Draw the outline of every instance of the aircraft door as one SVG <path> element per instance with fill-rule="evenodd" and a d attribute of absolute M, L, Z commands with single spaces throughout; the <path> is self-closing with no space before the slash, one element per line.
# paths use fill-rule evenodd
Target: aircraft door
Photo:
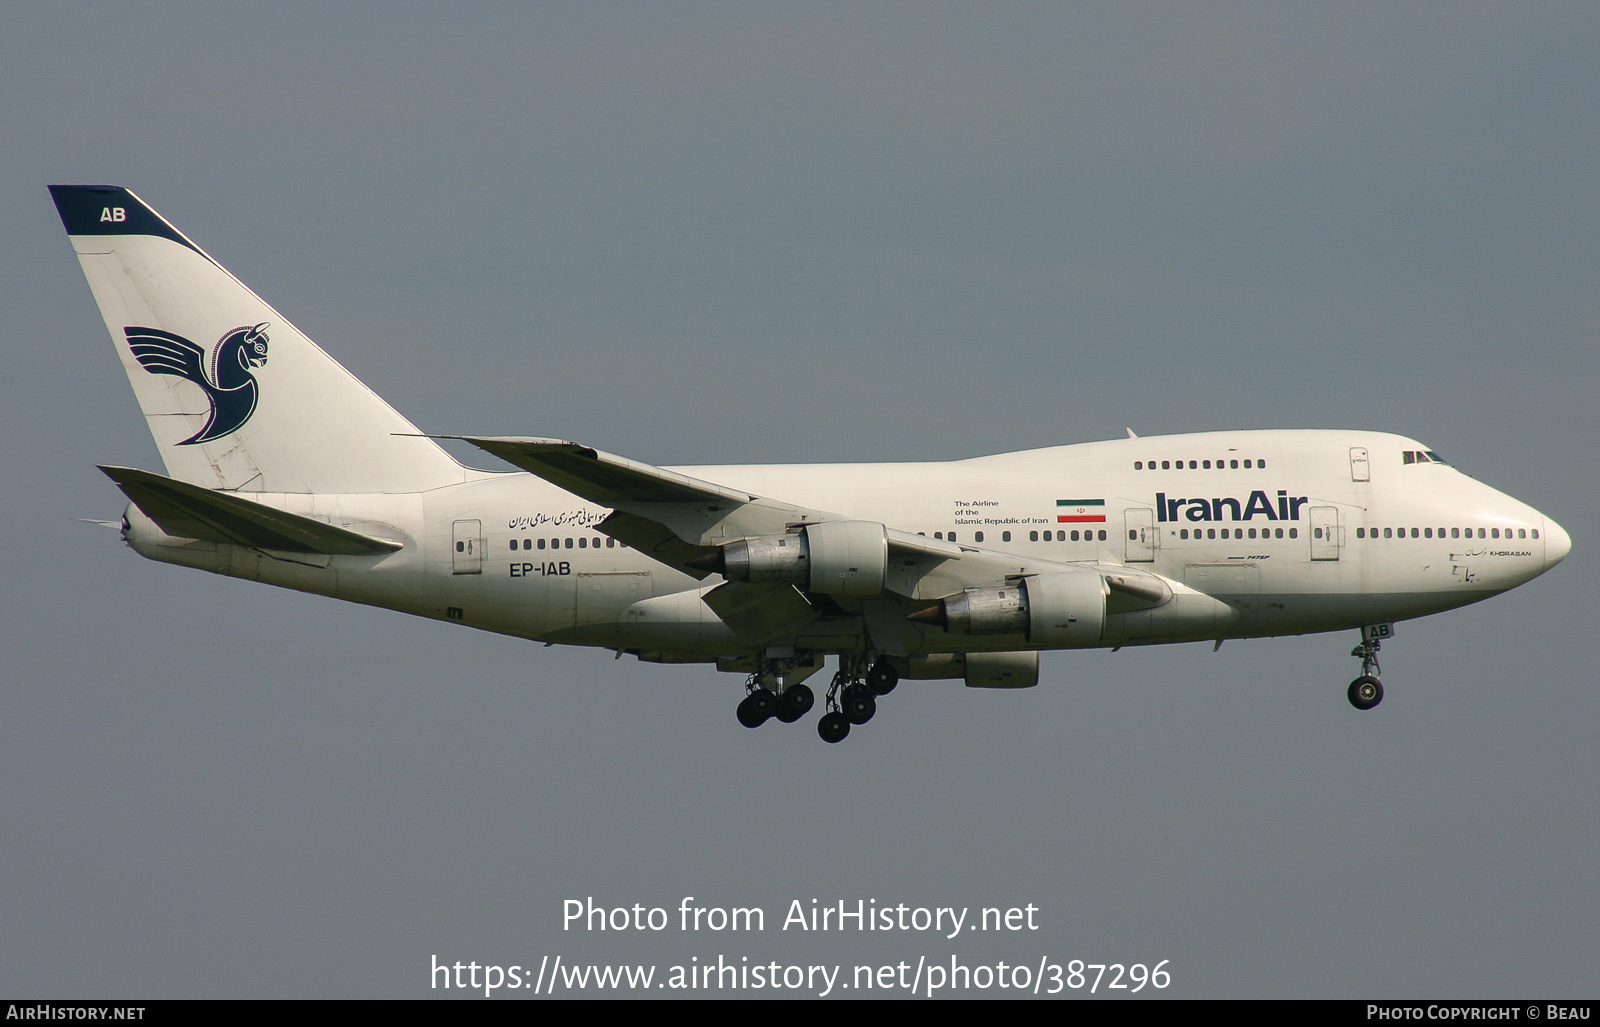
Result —
<path fill-rule="evenodd" d="M 1370 464 L 1368 451 L 1366 447 L 1351 447 L 1349 452 L 1352 482 L 1365 482 L 1370 481 Z"/>
<path fill-rule="evenodd" d="M 1313 507 L 1309 509 L 1309 517 L 1311 560 L 1316 561 L 1335 561 L 1339 559 L 1339 521 L 1337 507 Z"/>
<path fill-rule="evenodd" d="M 480 520 L 454 520 L 453 534 L 452 574 L 482 574 L 483 552 L 484 545 Z"/>
<path fill-rule="evenodd" d="M 1157 539 L 1154 511 L 1147 508 L 1125 510 L 1126 558 L 1128 562 L 1154 562 Z"/>

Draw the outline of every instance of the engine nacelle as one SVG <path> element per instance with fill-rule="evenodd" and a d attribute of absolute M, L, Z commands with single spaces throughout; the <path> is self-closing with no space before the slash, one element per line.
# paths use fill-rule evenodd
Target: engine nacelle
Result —
<path fill-rule="evenodd" d="M 966 589 L 941 601 L 940 606 L 910 616 L 912 620 L 939 624 L 951 632 L 961 634 L 1024 634 L 1031 643 L 1045 648 L 1093 644 L 1101 639 L 1105 626 L 1107 588 L 1102 575 L 1089 571 L 1053 571 L 1024 578 L 1014 585 Z"/>
<path fill-rule="evenodd" d="M 963 654 L 919 654 L 897 661 L 902 678 L 913 680 L 964 679 L 967 687 L 984 688 L 1022 688 L 1035 686 L 1038 682 L 1039 656 L 1037 651 L 1014 652 L 975 652 Z"/>
<path fill-rule="evenodd" d="M 1051 572 L 1024 579 L 1029 599 L 1029 639 L 1033 644 L 1047 647 L 1091 644 L 1101 640 L 1105 627 L 1107 588 L 1104 578 L 1098 573 L 1083 571 L 1079 572 Z"/>
<path fill-rule="evenodd" d="M 806 525 L 796 534 L 751 537 L 728 544 L 713 561 L 696 561 L 690 565 L 719 571 L 729 580 L 754 583 L 784 582 L 802 585 L 810 591 L 831 595 L 874 596 L 884 589 L 888 563 L 887 530 L 880 522 L 832 521 Z"/>

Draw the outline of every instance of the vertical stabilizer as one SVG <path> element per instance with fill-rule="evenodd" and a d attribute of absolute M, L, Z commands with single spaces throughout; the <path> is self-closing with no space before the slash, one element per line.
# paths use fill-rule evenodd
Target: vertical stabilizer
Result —
<path fill-rule="evenodd" d="M 50 191 L 170 476 L 205 487 L 244 491 L 342 493 L 423 491 L 463 480 L 463 468 L 431 439 L 415 437 L 418 430 L 254 293 L 131 192 L 115 186 L 52 185 Z"/>

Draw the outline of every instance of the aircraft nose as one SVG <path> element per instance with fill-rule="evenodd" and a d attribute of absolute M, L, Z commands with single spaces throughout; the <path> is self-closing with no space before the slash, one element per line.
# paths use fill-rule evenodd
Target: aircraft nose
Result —
<path fill-rule="evenodd" d="M 1552 567 L 1567 556 L 1571 548 L 1571 539 L 1567 532 L 1559 525 L 1547 516 L 1544 520 L 1545 526 L 1544 532 L 1545 540 L 1545 564 L 1546 568 Z"/>

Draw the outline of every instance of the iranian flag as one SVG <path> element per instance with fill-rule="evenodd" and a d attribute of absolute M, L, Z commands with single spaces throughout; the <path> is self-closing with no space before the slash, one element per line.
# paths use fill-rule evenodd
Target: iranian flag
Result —
<path fill-rule="evenodd" d="M 1104 508 L 1105 504 L 1103 499 L 1057 499 L 1056 504 L 1058 511 L 1056 519 L 1058 523 L 1106 523 Z"/>

